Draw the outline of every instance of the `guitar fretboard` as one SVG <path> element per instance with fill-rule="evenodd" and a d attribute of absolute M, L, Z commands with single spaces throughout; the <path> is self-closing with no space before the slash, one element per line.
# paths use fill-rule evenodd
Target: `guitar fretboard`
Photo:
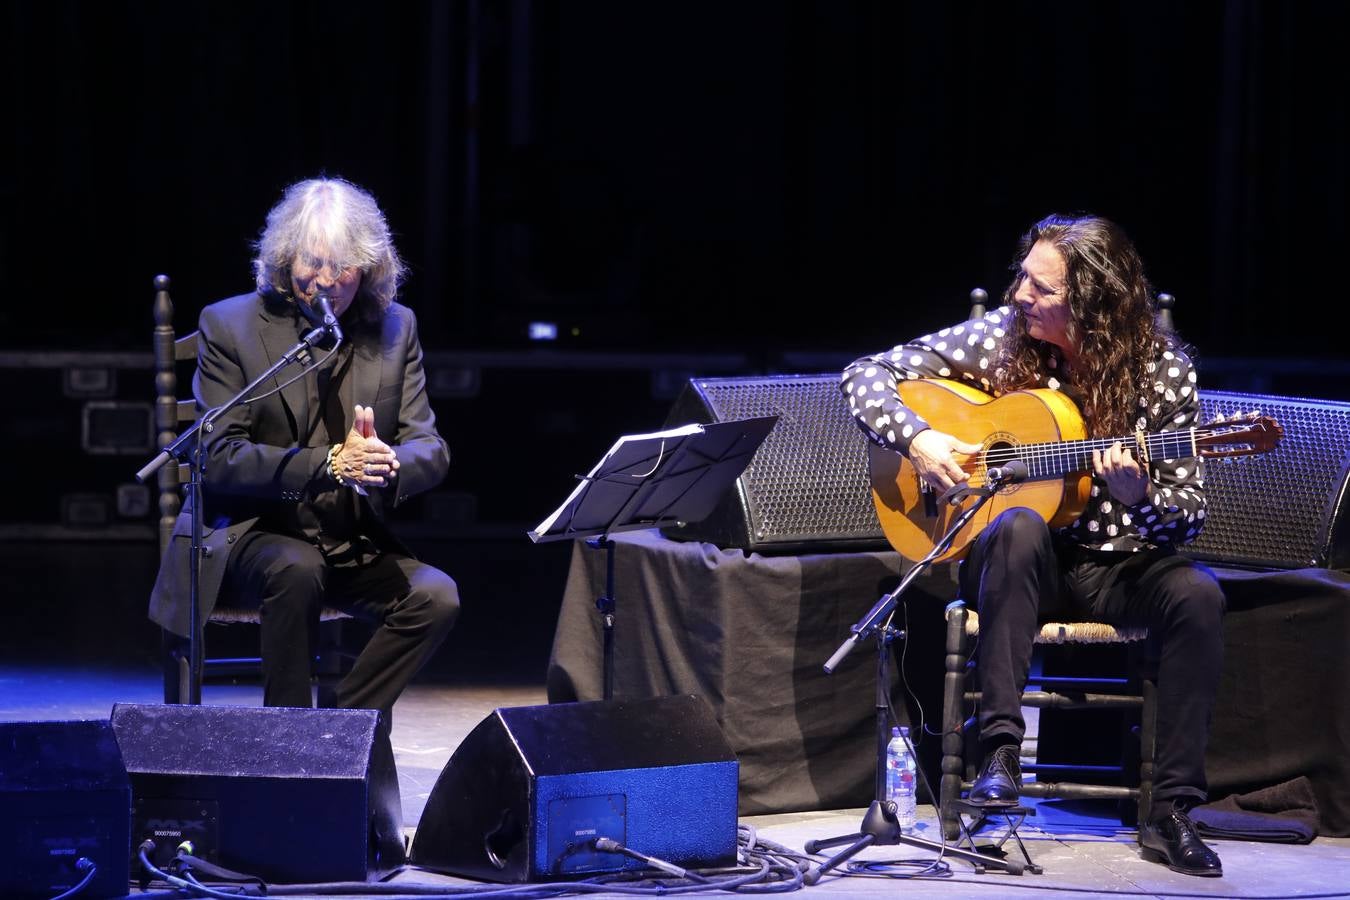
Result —
<path fill-rule="evenodd" d="M 986 452 L 985 461 L 988 466 L 1002 465 L 1014 460 L 1022 460 L 1027 466 L 1029 479 L 1035 480 L 1061 477 L 1073 473 L 1092 469 L 1092 454 L 1095 449 L 1104 451 L 1119 442 L 1139 455 L 1140 443 L 1136 436 L 1027 444 L 992 449 Z M 1144 436 L 1148 459 L 1155 460 L 1197 456 L 1196 428 L 1150 434 Z"/>

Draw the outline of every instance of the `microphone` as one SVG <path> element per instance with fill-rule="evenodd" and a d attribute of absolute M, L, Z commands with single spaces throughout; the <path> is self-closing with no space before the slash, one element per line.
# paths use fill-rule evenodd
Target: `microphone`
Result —
<path fill-rule="evenodd" d="M 1026 463 L 1015 458 L 1002 466 L 989 468 L 986 472 L 986 481 L 991 484 L 1013 484 L 1022 482 L 1028 477 L 1029 473 Z"/>
<path fill-rule="evenodd" d="M 319 293 L 314 301 L 322 313 L 323 325 L 324 329 L 334 336 L 335 341 L 339 343 L 344 339 L 337 319 L 333 311 L 330 298 L 325 293 Z"/>

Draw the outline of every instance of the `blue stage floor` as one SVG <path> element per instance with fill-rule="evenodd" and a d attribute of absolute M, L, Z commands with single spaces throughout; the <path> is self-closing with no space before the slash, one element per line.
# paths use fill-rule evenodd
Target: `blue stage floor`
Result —
<path fill-rule="evenodd" d="M 969 865 L 952 859 L 946 878 L 906 880 L 902 885 L 880 876 L 827 877 L 818 885 L 803 889 L 814 895 L 861 897 L 901 894 L 907 898 L 986 896 L 1178 896 L 1258 898 L 1350 896 L 1350 839 L 1321 839 L 1304 846 L 1217 841 L 1227 874 L 1221 879 L 1191 879 L 1139 858 L 1132 831 L 1118 824 L 1113 803 L 1040 802 L 1020 830 L 1032 859 L 1045 869 L 1042 875 L 975 874 Z M 495 708 L 545 703 L 543 685 L 505 683 L 455 684 L 432 679 L 412 685 L 395 710 L 393 737 L 407 835 L 412 835 L 435 780 L 464 735 Z M 154 703 L 160 700 L 159 673 L 145 661 L 48 663 L 0 661 L 0 720 L 26 722 L 48 720 L 107 719 L 115 702 Z M 779 814 L 744 819 L 765 838 L 799 851 L 807 841 L 855 832 L 862 820 L 863 809 Z M 260 688 L 246 681 L 240 684 L 207 684 L 204 694 L 207 704 L 250 705 L 260 702 Z M 864 849 L 859 859 L 933 860 L 934 853 L 902 845 Z M 395 877 L 395 883 L 466 886 L 468 881 L 408 869 Z M 920 807 L 920 835 L 935 840 L 938 832 L 931 807 Z M 590 891 L 589 896 L 625 896 L 619 893 Z M 917 868 L 909 863 L 891 872 L 912 872 Z"/>

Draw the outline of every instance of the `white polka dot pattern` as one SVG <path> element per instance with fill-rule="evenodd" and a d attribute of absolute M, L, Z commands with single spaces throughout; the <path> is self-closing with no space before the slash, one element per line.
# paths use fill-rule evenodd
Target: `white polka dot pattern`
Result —
<path fill-rule="evenodd" d="M 900 403 L 896 390 L 897 381 L 928 377 L 959 378 L 991 390 L 989 376 L 1000 355 L 1012 311 L 1005 307 L 991 311 L 983 318 L 947 328 L 884 352 L 856 360 L 843 373 L 841 388 L 860 427 L 871 442 L 905 453 L 913 436 L 931 425 Z M 1199 458 L 1153 460 L 1149 467 L 1153 488 L 1141 503 L 1130 508 L 1113 501 L 1104 481 L 1095 478 L 1087 508 L 1060 534 L 1081 545 L 1102 550 L 1137 551 L 1158 545 L 1179 545 L 1196 537 L 1205 520 L 1204 465 Z M 1142 413 L 1136 426 L 1149 433 L 1181 430 L 1196 424 L 1199 410 L 1196 372 L 1188 355 L 1176 347 L 1160 347 L 1158 357 L 1145 366 L 1148 377 L 1137 404 Z M 1052 389 L 1060 389 L 1060 379 L 1048 375 L 1041 380 Z M 1050 359 L 1050 370 L 1058 371 L 1058 359 Z"/>

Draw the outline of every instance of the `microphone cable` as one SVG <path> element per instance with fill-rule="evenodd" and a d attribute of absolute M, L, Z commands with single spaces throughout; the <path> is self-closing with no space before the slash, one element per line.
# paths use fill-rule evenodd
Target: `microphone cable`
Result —
<path fill-rule="evenodd" d="M 610 838 L 601 836 L 589 841 L 593 848 L 599 852 L 620 854 L 641 862 L 650 867 L 667 873 L 679 878 L 688 878 L 706 884 L 710 881 L 703 876 L 661 859 L 643 854 L 624 845 Z"/>
<path fill-rule="evenodd" d="M 138 847 L 138 857 L 143 867 L 156 878 L 192 895 L 214 898 L 218 900 L 238 900 L 242 896 L 249 896 L 245 893 L 220 891 L 203 885 L 188 873 L 188 877 L 182 877 L 160 869 L 151 862 L 147 855 L 155 849 L 154 840 L 146 839 Z M 255 892 L 252 896 L 262 896 L 262 892 Z"/>
<path fill-rule="evenodd" d="M 82 879 L 74 886 L 51 899 L 53 900 L 66 900 L 77 895 L 87 887 L 97 874 L 98 868 L 96 864 L 87 857 L 80 856 L 75 863 L 75 871 L 84 873 Z"/>
<path fill-rule="evenodd" d="M 154 847 L 153 840 L 142 843 L 140 853 L 142 864 L 157 878 L 193 896 L 238 900 L 242 897 L 334 895 L 393 898 L 466 897 L 514 898 L 518 900 L 611 892 L 642 896 L 659 896 L 715 890 L 744 893 L 774 893 L 800 890 L 809 860 L 804 854 L 759 837 L 752 826 L 737 825 L 737 865 L 720 868 L 692 870 L 643 854 L 603 836 L 572 848 L 571 853 L 588 848 L 625 855 L 648 864 L 652 869 L 602 873 L 584 880 L 515 884 L 485 884 L 461 885 L 420 882 L 378 882 L 270 885 L 252 876 L 226 870 L 191 855 L 191 843 L 181 844 L 172 866 L 178 874 L 157 869 L 146 856 Z M 254 881 L 231 892 L 210 887 L 200 881 L 194 869 L 204 875 Z M 416 871 L 416 867 L 402 867 L 389 875 L 402 871 Z M 684 883 L 671 883 L 675 877 Z"/>

